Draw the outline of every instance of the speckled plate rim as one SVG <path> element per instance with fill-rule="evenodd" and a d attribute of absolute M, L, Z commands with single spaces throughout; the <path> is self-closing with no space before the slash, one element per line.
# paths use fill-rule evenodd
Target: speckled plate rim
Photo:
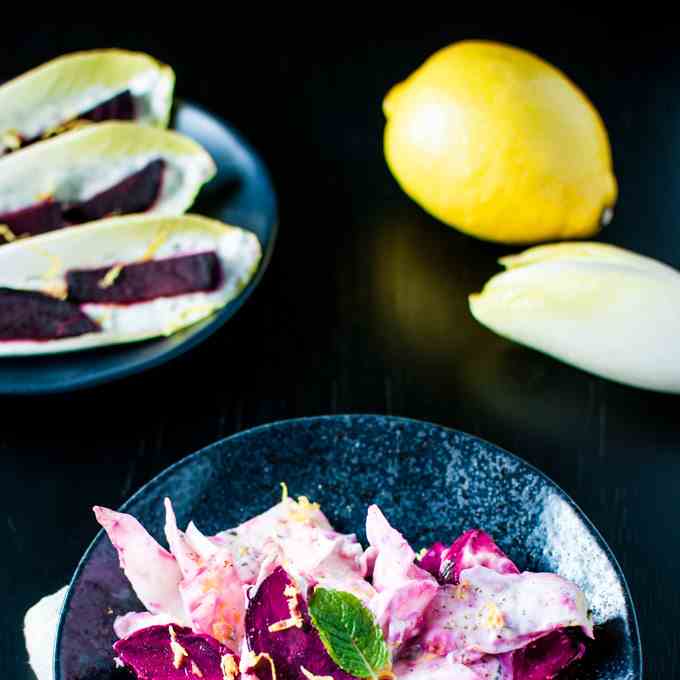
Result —
<path fill-rule="evenodd" d="M 627 612 L 630 619 L 630 637 L 636 660 L 638 680 L 643 680 L 643 654 L 637 614 L 631 593 L 625 576 L 613 552 L 599 531 L 577 504 L 557 483 L 528 461 L 485 439 L 456 429 L 430 422 L 406 417 L 375 414 L 356 414 L 323 415 L 280 420 L 250 428 L 221 439 L 179 460 L 163 470 L 144 485 L 119 507 L 119 511 L 124 512 L 139 498 L 158 485 L 177 470 L 192 463 L 201 456 L 206 455 L 228 442 L 239 440 L 274 429 L 311 424 L 336 420 L 371 419 L 389 420 L 396 423 L 433 427 L 451 434 L 456 434 L 490 448 L 518 464 L 545 481 L 549 485 L 572 507 L 612 564 L 623 589 Z M 60 612 L 53 654 L 53 666 L 54 680 L 63 680 L 59 666 L 58 651 L 61 645 L 64 621 L 63 613 L 69 608 L 74 585 L 78 580 L 93 551 L 106 536 L 105 531 L 101 528 L 80 559 L 72 578 Z"/>
<path fill-rule="evenodd" d="M 271 176 L 263 160 L 238 129 L 217 114 L 190 100 L 177 99 L 173 106 L 173 112 L 178 105 L 183 104 L 218 123 L 250 158 L 263 184 L 269 189 L 273 219 L 270 225 L 269 237 L 263 248 L 263 254 L 255 274 L 238 296 L 210 318 L 200 322 L 204 326 L 176 346 L 133 364 L 106 369 L 93 376 L 80 376 L 47 386 L 40 384 L 39 380 L 30 383 L 0 384 L 0 396 L 32 396 L 56 394 L 81 390 L 122 379 L 148 370 L 176 359 L 207 339 L 221 328 L 239 310 L 259 284 L 271 260 L 278 233 L 279 221 L 277 196 Z M 144 341 L 152 343 L 163 338 Z"/>

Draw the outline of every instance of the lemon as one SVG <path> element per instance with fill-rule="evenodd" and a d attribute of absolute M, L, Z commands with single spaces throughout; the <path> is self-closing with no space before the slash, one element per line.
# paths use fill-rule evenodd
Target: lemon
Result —
<path fill-rule="evenodd" d="M 387 120 L 384 141 L 386 161 L 403 190 L 426 210 L 444 222 L 478 238 L 505 243 L 531 243 L 549 240 L 590 237 L 611 218 L 617 191 L 607 133 L 599 114 L 583 93 L 560 71 L 531 53 L 509 46 L 485 41 L 461 41 L 434 54 L 405 81 L 395 86 L 383 101 Z"/>

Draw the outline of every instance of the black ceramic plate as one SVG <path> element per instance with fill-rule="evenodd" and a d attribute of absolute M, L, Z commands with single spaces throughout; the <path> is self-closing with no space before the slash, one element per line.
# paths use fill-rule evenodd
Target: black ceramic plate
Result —
<path fill-rule="evenodd" d="M 44 394 L 78 389 L 121 378 L 158 365 L 178 356 L 204 340 L 236 313 L 258 283 L 271 257 L 277 228 L 277 210 L 275 193 L 267 171 L 262 161 L 240 134 L 227 123 L 197 106 L 187 102 L 178 102 L 172 127 L 201 143 L 217 163 L 217 176 L 203 189 L 191 211 L 249 229 L 258 236 L 263 250 L 263 258 L 256 276 L 237 298 L 211 317 L 169 337 L 121 346 L 52 356 L 7 358 L 0 359 L 0 394 Z"/>
<path fill-rule="evenodd" d="M 493 445 L 460 432 L 417 421 L 377 416 L 336 416 L 287 421 L 259 427 L 225 439 L 173 465 L 140 490 L 121 508 L 137 517 L 157 539 L 163 540 L 163 497 L 171 496 L 181 526 L 193 518 L 203 531 L 214 532 L 236 524 L 276 503 L 280 497 L 279 482 L 286 481 L 292 495 L 306 495 L 318 502 L 336 527 L 345 532 L 356 532 L 365 543 L 363 529 L 367 505 L 376 502 L 417 549 L 439 539 L 448 543 L 466 528 L 483 526 L 522 569 L 557 572 L 577 583 L 585 592 L 595 616 L 597 640 L 580 666 L 565 677 L 583 680 L 636 680 L 641 677 L 641 651 L 635 613 L 625 580 L 615 559 L 596 529 L 561 489 L 529 464 Z M 141 607 L 119 568 L 115 551 L 101 531 L 78 566 L 62 613 L 55 654 L 55 680 L 91 680 L 117 677 L 112 668 L 113 616 Z"/>

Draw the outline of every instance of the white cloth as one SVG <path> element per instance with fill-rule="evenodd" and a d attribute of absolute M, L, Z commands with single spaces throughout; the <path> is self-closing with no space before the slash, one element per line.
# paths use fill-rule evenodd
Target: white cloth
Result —
<path fill-rule="evenodd" d="M 24 621 L 24 634 L 30 665 L 39 680 L 53 680 L 53 655 L 60 612 L 69 586 L 65 586 L 54 594 L 44 597 L 27 611 Z"/>

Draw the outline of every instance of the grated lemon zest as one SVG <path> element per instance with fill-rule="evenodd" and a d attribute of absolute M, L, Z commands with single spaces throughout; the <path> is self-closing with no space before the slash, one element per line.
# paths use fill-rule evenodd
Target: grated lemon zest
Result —
<path fill-rule="evenodd" d="M 249 651 L 246 656 L 245 661 L 247 670 L 253 669 L 262 659 L 267 660 L 271 667 L 272 680 L 277 680 L 276 668 L 272 658 L 268 653 L 260 653 L 256 655 L 253 651 Z"/>
<path fill-rule="evenodd" d="M 88 126 L 94 123 L 83 119 L 75 118 L 58 124 L 51 127 L 44 131 L 41 136 L 41 139 L 45 140 L 57 135 L 73 130 Z"/>
<path fill-rule="evenodd" d="M 291 519 L 302 523 L 307 522 L 310 520 L 313 513 L 319 511 L 320 507 L 318 503 L 313 503 L 305 496 L 299 496 L 295 508 L 290 515 Z"/>
<path fill-rule="evenodd" d="M 289 497 L 288 488 L 286 482 L 281 481 L 280 484 L 282 491 L 282 502 L 285 502 Z"/>
<path fill-rule="evenodd" d="M 300 670 L 303 675 L 309 680 L 335 680 L 332 676 L 325 675 L 323 676 L 314 674 L 306 669 L 304 666 L 300 666 Z"/>
<path fill-rule="evenodd" d="M 223 680 L 235 680 L 238 674 L 238 668 L 233 655 L 227 654 L 222 656 L 220 666 L 223 676 Z"/>
<path fill-rule="evenodd" d="M 105 289 L 111 287 L 115 282 L 119 276 L 123 268 L 123 264 L 117 264 L 107 271 L 105 275 L 98 283 L 98 288 Z"/>
<path fill-rule="evenodd" d="M 8 129 L 1 134 L 0 141 L 5 148 L 14 151 L 20 148 L 22 144 L 21 134 L 16 129 Z"/>
<path fill-rule="evenodd" d="M 0 223 L 0 236 L 5 238 L 6 242 L 10 242 L 15 241 L 17 237 L 12 231 L 8 225 Z"/>
<path fill-rule="evenodd" d="M 487 612 L 484 621 L 484 627 L 491 629 L 500 629 L 504 627 L 505 623 L 503 615 L 494 602 L 490 601 L 485 604 L 480 613 L 483 617 L 485 611 Z"/>
<path fill-rule="evenodd" d="M 145 252 L 141 257 L 141 261 L 151 260 L 158 250 L 167 239 L 170 233 L 170 229 L 167 227 L 163 227 L 158 231 L 149 244 Z"/>
<path fill-rule="evenodd" d="M 173 626 L 169 626 L 170 642 L 170 647 L 173 654 L 173 666 L 177 669 L 181 668 L 185 657 L 189 656 L 187 652 L 177 641 L 175 632 Z"/>
<path fill-rule="evenodd" d="M 288 584 L 285 588 L 283 593 L 287 601 L 290 617 L 286 619 L 274 623 L 269 626 L 269 632 L 278 632 L 295 627 L 302 628 L 304 622 L 300 612 L 298 599 L 299 591 L 294 585 Z"/>

